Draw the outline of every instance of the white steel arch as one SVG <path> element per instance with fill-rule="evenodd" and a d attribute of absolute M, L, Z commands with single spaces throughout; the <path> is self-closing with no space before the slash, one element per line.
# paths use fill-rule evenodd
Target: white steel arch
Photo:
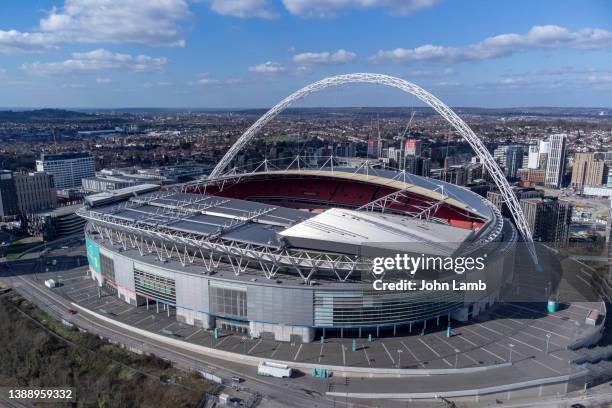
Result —
<path fill-rule="evenodd" d="M 369 73 L 354 73 L 329 77 L 313 83 L 291 94 L 269 110 L 245 131 L 214 168 L 209 177 L 219 177 L 235 156 L 256 134 L 265 125 L 286 108 L 295 102 L 311 94 L 327 88 L 350 83 L 367 83 L 378 84 L 393 87 L 413 95 L 434 109 L 452 125 L 459 134 L 467 141 L 483 163 L 486 170 L 491 174 L 497 187 L 500 191 L 524 240 L 528 243 L 534 262 L 537 263 L 531 232 L 519 203 L 503 173 L 483 143 L 463 120 L 451 109 L 436 97 L 419 86 L 403 79 L 383 74 Z"/>

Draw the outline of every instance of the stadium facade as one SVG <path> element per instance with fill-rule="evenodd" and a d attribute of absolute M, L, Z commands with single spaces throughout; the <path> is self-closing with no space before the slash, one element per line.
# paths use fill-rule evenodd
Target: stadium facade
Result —
<path fill-rule="evenodd" d="M 444 324 L 451 319 L 466 321 L 492 305 L 512 279 L 517 231 L 487 200 L 466 189 L 440 181 L 385 169 L 333 167 L 305 168 L 298 164 L 282 170 L 261 169 L 253 172 L 228 174 L 181 186 L 140 194 L 117 195 L 118 199 L 89 200 L 78 214 L 87 219 L 86 242 L 91 277 L 126 303 L 147 307 L 155 307 L 175 316 L 179 321 L 207 329 L 217 328 L 246 332 L 252 337 L 271 336 L 278 340 L 310 342 L 322 335 L 355 336 L 374 331 L 380 336 L 418 330 L 434 322 Z M 460 275 L 463 281 L 486 281 L 487 289 L 483 291 L 425 291 L 403 292 L 374 291 L 372 262 L 375 255 L 401 252 L 422 255 L 459 257 L 482 252 L 484 247 L 487 255 L 486 269 Z M 457 279 L 457 274 L 437 274 L 436 280 Z M 386 279 L 412 277 L 390 272 Z"/>

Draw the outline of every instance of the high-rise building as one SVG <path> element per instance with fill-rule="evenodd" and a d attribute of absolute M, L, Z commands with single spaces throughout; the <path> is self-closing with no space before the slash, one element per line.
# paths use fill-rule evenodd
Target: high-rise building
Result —
<path fill-rule="evenodd" d="M 610 166 L 608 171 L 607 182 L 607 186 L 608 188 L 612 188 L 612 166 Z"/>
<path fill-rule="evenodd" d="M 0 172 L 0 216 L 26 215 L 38 211 L 56 208 L 57 200 L 52 176 L 43 172 L 21 173 L 13 173 L 12 171 L 4 170 Z"/>
<path fill-rule="evenodd" d="M 574 162 L 572 170 L 571 183 L 572 187 L 580 189 L 586 186 L 602 186 L 607 180 L 608 172 L 608 168 L 603 158 L 603 153 L 594 153 L 576 153 L 574 157 Z"/>
<path fill-rule="evenodd" d="M 12 171 L 6 170 L 0 170 L 0 217 L 15 216 L 18 212 L 18 207 L 16 189 Z"/>
<path fill-rule="evenodd" d="M 428 158 L 412 155 L 407 155 L 404 159 L 404 168 L 407 172 L 421 176 L 428 177 L 430 173 L 431 169 L 431 160 Z"/>
<path fill-rule="evenodd" d="M 95 164 L 93 158 L 89 152 L 79 152 L 77 153 L 70 153 L 50 154 L 42 153 L 40 160 L 36 161 L 37 170 L 46 172 L 52 175 L 56 189 L 65 189 L 69 188 L 80 187 L 83 178 L 90 178 L 95 177 Z"/>
<path fill-rule="evenodd" d="M 502 168 L 506 169 L 506 162 L 508 145 L 503 145 L 498 147 L 494 150 L 493 155 L 494 158 Z"/>
<path fill-rule="evenodd" d="M 19 213 L 24 214 L 45 210 L 54 209 L 57 205 L 57 199 L 53 176 L 45 172 L 31 172 L 29 173 L 14 173 L 18 206 Z"/>
<path fill-rule="evenodd" d="M 528 159 L 528 169 L 538 169 L 539 167 L 539 145 L 531 145 L 529 146 Z"/>
<path fill-rule="evenodd" d="M 517 170 L 523 167 L 524 151 L 523 146 L 517 145 L 508 146 L 506 153 L 506 161 L 505 172 L 506 176 L 512 178 L 516 178 Z"/>
<path fill-rule="evenodd" d="M 527 168 L 532 169 L 538 169 L 545 170 L 546 168 L 548 154 L 550 146 L 549 141 L 541 141 L 536 145 L 530 145 L 529 147 Z"/>
<path fill-rule="evenodd" d="M 356 147 L 355 143 L 347 141 L 348 142 L 342 142 L 337 145 L 336 144 L 335 155 L 341 157 L 355 157 L 356 155 Z"/>
<path fill-rule="evenodd" d="M 567 134 L 555 134 L 550 136 L 549 141 L 549 150 L 547 160 L 546 170 L 545 185 L 550 188 L 560 188 L 565 169 L 566 143 Z"/>
<path fill-rule="evenodd" d="M 487 192 L 486 198 L 501 211 L 502 215 L 510 218 L 511 214 L 509 208 L 507 205 L 503 195 L 497 190 Z M 534 188 L 524 187 L 513 187 L 512 190 L 515 195 L 519 201 L 532 198 L 542 198 L 544 194 L 543 191 Z"/>
<path fill-rule="evenodd" d="M 405 155 L 409 155 L 420 156 L 422 152 L 422 143 L 420 140 L 412 139 L 406 139 L 404 147 Z"/>
<path fill-rule="evenodd" d="M 494 158 L 504 170 L 506 177 L 515 178 L 518 170 L 523 167 L 524 153 L 524 147 L 519 145 L 502 145 L 495 149 L 493 155 Z"/>
<path fill-rule="evenodd" d="M 545 181 L 545 170 L 541 169 L 520 169 L 517 173 L 517 178 L 529 182 L 540 185 L 543 185 Z"/>
<path fill-rule="evenodd" d="M 378 139 L 370 138 L 367 142 L 367 153 L 368 157 L 373 158 L 378 158 L 382 157 L 382 153 L 386 145 L 386 141 L 379 138 Z"/>
<path fill-rule="evenodd" d="M 571 220 L 572 206 L 569 202 L 555 198 L 546 197 L 544 198 L 532 198 L 520 200 L 520 204 L 526 219 L 534 238 L 539 241 L 559 245 L 563 245 L 568 242 L 569 234 L 569 227 Z"/>
<path fill-rule="evenodd" d="M 430 172 L 432 178 L 447 182 L 461 186 L 465 185 L 467 181 L 467 171 L 465 165 L 450 165 L 443 168 L 434 169 Z"/>

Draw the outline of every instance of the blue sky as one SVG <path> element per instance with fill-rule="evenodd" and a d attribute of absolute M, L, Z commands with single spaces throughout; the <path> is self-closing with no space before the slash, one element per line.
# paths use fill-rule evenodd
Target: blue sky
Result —
<path fill-rule="evenodd" d="M 494 107 L 521 106 L 612 106 L 612 4 L 608 1 L 556 1 L 360 0 L 74 0 L 39 1 L 23 0 L 0 2 L 0 107 L 268 107 L 302 86 L 330 75 L 355 72 L 376 72 L 402 77 L 426 88 L 450 105 Z M 373 85 L 352 85 L 319 93 L 300 102 L 298 106 L 418 106 L 415 97 Z"/>

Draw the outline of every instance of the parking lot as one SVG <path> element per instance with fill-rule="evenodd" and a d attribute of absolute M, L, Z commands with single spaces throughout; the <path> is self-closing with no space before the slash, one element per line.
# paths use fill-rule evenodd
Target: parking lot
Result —
<path fill-rule="evenodd" d="M 178 322 L 173 309 L 167 310 L 162 304 L 136 307 L 124 303 L 115 296 L 98 289 L 94 281 L 86 275 L 86 267 L 76 267 L 59 272 L 51 271 L 31 276 L 41 283 L 50 277 L 61 281 L 61 286 L 52 290 L 84 307 L 118 321 L 149 331 L 197 344 L 222 350 L 270 359 L 326 365 L 386 368 L 413 368 L 444 369 L 494 365 L 504 363 L 531 360 L 549 374 L 564 374 L 571 370 L 568 360 L 572 359 L 575 354 L 565 349 L 567 344 L 573 342 L 589 309 L 589 305 L 573 305 L 554 314 L 548 314 L 529 304 L 503 304 L 481 317 L 480 321 L 453 328 L 452 337 L 447 337 L 445 327 L 432 327 L 423 335 L 416 334 L 411 336 L 375 338 L 370 342 L 365 331 L 362 339 L 356 339 L 356 346 L 354 351 L 352 338 L 335 338 L 306 344 L 281 342 L 265 338 L 253 339 L 242 333 L 221 331 L 218 338 L 214 338 L 213 332 Z"/>

